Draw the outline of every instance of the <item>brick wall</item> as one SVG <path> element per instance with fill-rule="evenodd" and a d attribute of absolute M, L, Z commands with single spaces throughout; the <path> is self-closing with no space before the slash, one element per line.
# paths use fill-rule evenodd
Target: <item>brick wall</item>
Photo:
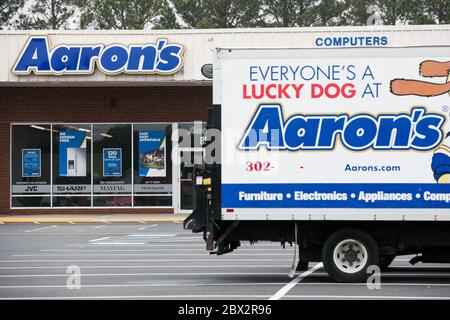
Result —
<path fill-rule="evenodd" d="M 100 209 L 47 209 L 39 210 L 21 209 L 10 210 L 10 122 L 86 122 L 90 123 L 101 122 L 190 122 L 196 120 L 206 121 L 207 109 L 212 103 L 212 87 L 191 86 L 187 87 L 179 86 L 166 87 L 160 86 L 152 87 L 80 87 L 76 88 L 56 87 L 49 88 L 23 87 L 0 87 L 0 214 L 96 213 L 103 214 L 112 213 L 172 213 L 173 209 L 116 209 L 112 210 Z M 116 103 L 115 107 L 111 107 L 112 98 Z"/>

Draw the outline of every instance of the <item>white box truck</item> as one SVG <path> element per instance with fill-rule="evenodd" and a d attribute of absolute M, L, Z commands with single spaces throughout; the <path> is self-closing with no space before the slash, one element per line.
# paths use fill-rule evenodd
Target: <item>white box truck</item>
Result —
<path fill-rule="evenodd" d="M 397 255 L 415 255 L 411 262 L 450 262 L 450 30 L 446 26 L 422 31 L 405 27 L 392 30 L 386 34 L 377 30 L 349 35 L 338 29 L 316 40 L 314 48 L 293 44 L 294 48 L 218 48 L 213 71 L 213 106 L 208 117 L 208 129 L 220 129 L 221 135 L 205 133 L 209 141 L 205 152 L 217 157 L 216 162 L 206 161 L 196 165 L 195 209 L 185 221 L 185 227 L 203 233 L 208 249 L 223 254 L 238 248 L 241 241 L 275 241 L 293 243 L 298 246 L 299 258 L 298 269 L 306 268 L 310 261 L 322 261 L 325 269 L 334 280 L 346 282 L 362 282 L 369 276 L 366 269 L 373 264 L 386 269 Z M 397 45 L 396 40 L 409 31 L 410 44 Z"/>

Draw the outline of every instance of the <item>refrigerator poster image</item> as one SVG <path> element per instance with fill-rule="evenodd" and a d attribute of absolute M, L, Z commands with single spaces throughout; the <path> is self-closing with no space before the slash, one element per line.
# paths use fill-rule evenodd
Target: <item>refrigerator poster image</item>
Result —
<path fill-rule="evenodd" d="M 41 149 L 22 149 L 22 177 L 40 177 L 41 175 Z"/>
<path fill-rule="evenodd" d="M 59 176 L 76 177 L 86 177 L 86 164 L 87 160 L 86 147 L 86 131 L 69 130 L 59 132 Z"/>
<path fill-rule="evenodd" d="M 139 176 L 144 177 L 166 177 L 166 148 L 165 131 L 139 131 Z"/>
<path fill-rule="evenodd" d="M 120 148 L 104 148 L 103 151 L 103 176 L 106 177 L 121 177 L 122 175 L 122 149 Z"/>

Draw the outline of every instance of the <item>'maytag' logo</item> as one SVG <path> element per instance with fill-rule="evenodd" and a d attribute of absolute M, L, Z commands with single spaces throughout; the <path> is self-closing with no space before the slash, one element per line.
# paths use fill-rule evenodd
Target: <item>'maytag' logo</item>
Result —
<path fill-rule="evenodd" d="M 184 48 L 181 44 L 168 43 L 167 39 L 158 39 L 155 44 L 133 45 L 126 46 L 119 44 L 114 44 L 106 46 L 102 44 L 90 45 L 59 45 L 50 50 L 47 37 L 36 36 L 30 38 L 22 51 L 13 68 L 12 73 L 20 75 L 26 75 L 33 72 L 37 75 L 62 74 L 89 74 L 94 72 L 96 64 L 104 74 L 112 75 L 121 73 L 136 74 L 157 74 L 168 75 L 177 72 L 182 66 L 182 56 Z"/>

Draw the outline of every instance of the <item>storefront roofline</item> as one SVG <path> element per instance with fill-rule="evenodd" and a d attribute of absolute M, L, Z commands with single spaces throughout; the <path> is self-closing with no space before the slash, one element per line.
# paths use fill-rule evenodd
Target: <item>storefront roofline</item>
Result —
<path fill-rule="evenodd" d="M 174 87 L 185 86 L 204 86 L 208 87 L 212 86 L 212 80 L 196 81 L 197 80 L 189 81 L 188 80 L 182 81 L 76 81 L 76 79 L 73 81 L 30 81 L 8 82 L 4 82 L 0 81 L 0 88 L 3 87 L 132 87 L 140 87 L 161 86 L 166 87 L 170 86 Z"/>
<path fill-rule="evenodd" d="M 47 35 L 64 34 L 71 35 L 75 34 L 110 35 L 118 34 L 129 35 L 135 34 L 142 35 L 152 35 L 189 34 L 212 34 L 235 33 L 278 33 L 303 32 L 307 33 L 322 32 L 366 32 L 401 31 L 438 30 L 450 29 L 450 24 L 445 25 L 404 25 L 358 26 L 312 27 L 297 27 L 275 28 L 238 28 L 216 29 L 184 29 L 162 30 L 75 30 L 1 30 L 0 34 L 13 35 L 22 35 L 26 34 L 31 35 Z"/>

